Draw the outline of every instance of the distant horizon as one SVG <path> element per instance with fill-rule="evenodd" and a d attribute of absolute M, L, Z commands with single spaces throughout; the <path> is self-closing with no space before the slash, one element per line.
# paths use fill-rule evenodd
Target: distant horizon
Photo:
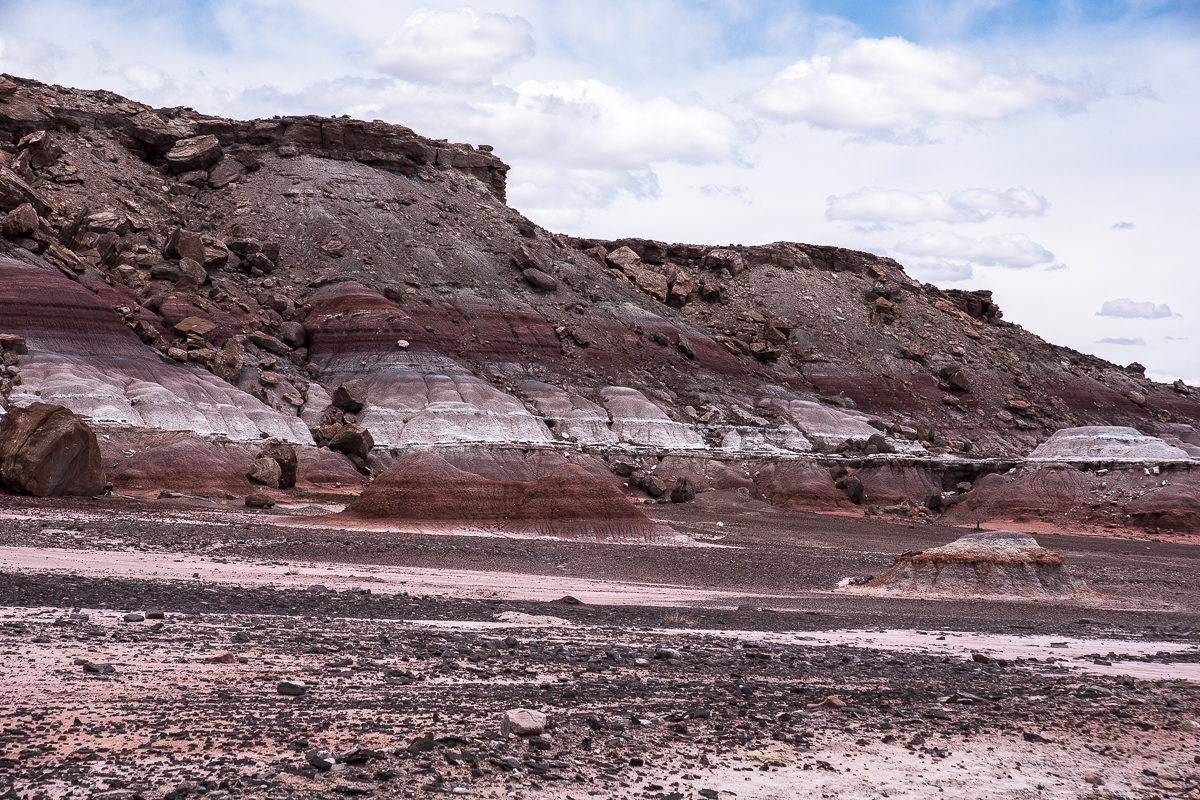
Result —
<path fill-rule="evenodd" d="M 549 230 L 594 238 L 636 237 L 698 243 L 795 241 L 839 246 L 893 257 L 915 278 L 947 288 L 990 289 L 1008 319 L 1056 343 L 1121 364 L 1140 361 L 1155 380 L 1200 384 L 1199 303 L 1194 287 L 1200 238 L 1193 220 L 1200 161 L 1191 138 L 1200 112 L 1200 7 L 1188 2 L 1041 4 L 1032 2 L 788 3 L 608 3 L 484 2 L 445 8 L 364 0 L 330 9 L 316 3 L 212 0 L 163 4 L 53 0 L 35 5 L 1 1 L 0 71 L 49 83 L 112 91 L 157 107 L 187 106 L 215 116 L 250 118 L 297 114 L 385 119 L 432 138 L 493 145 L 509 172 L 509 204 Z"/>

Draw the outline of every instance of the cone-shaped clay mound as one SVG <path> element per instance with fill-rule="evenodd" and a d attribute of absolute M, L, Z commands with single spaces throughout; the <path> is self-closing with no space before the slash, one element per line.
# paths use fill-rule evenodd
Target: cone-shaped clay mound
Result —
<path fill-rule="evenodd" d="M 416 527 L 430 532 L 476 530 L 517 535 L 631 542 L 661 542 L 685 539 L 668 526 L 656 523 L 637 510 L 614 486 L 571 464 L 563 465 L 544 477 L 529 481 L 493 480 L 456 468 L 439 455 L 417 451 L 397 459 L 336 518 L 371 525 L 383 524 Z"/>
<path fill-rule="evenodd" d="M 887 571 L 863 584 L 864 588 L 873 588 L 900 593 L 969 596 L 1001 595 L 1027 597 L 1062 597 L 1076 595 L 1087 591 L 1082 581 L 1072 577 L 1064 568 L 1062 556 L 1041 547 L 1031 534 L 1012 531 L 984 531 L 969 534 L 951 543 L 921 552 L 901 554 Z"/>

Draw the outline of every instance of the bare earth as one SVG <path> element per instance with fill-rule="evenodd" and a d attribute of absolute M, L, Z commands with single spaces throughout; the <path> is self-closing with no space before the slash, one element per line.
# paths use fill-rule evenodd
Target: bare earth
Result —
<path fill-rule="evenodd" d="M 786 512 L 753 503 L 649 507 L 650 514 L 705 546 L 642 545 L 315 528 L 304 524 L 311 506 L 253 513 L 239 507 L 109 499 L 72 504 L 6 496 L 0 515 L 0 794 L 7 797 L 212 798 L 420 797 L 441 794 L 487 797 L 789 798 L 793 797 L 1136 798 L 1200 796 L 1200 593 L 1195 584 L 1200 548 L 1191 544 L 1038 534 L 1102 600 L 1054 605 L 1013 598 L 944 599 L 889 597 L 836 588 L 843 578 L 880 573 L 897 553 L 953 541 L 964 529 Z M 513 707 L 545 711 L 551 728 L 544 746 L 500 735 L 500 715 Z M 328 772 L 312 766 L 307 754 L 323 748 L 339 761 Z M 275 684 L 288 678 L 308 684 L 300 697 L 280 695 Z M 164 617 L 126 623 L 124 615 L 153 609 Z M 833 694 L 846 706 L 807 710 Z"/>

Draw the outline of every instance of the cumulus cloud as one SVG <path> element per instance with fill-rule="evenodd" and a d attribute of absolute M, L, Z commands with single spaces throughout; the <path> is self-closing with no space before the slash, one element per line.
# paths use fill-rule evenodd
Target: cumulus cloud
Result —
<path fill-rule="evenodd" d="M 1168 318 L 1174 315 L 1167 304 L 1156 305 L 1152 302 L 1137 302 L 1127 298 L 1119 298 L 1104 303 L 1097 315 L 1110 317 L 1138 319 L 1155 319 Z"/>
<path fill-rule="evenodd" d="M 1135 224 L 1128 222 L 1123 221 L 1112 224 L 1111 228 L 1115 230 L 1130 230 L 1135 228 Z"/>
<path fill-rule="evenodd" d="M 1049 266 L 1054 260 L 1054 254 L 1024 234 L 1004 234 L 981 238 L 969 237 L 947 231 L 939 231 L 923 234 L 913 239 L 898 243 L 895 249 L 901 253 L 917 257 L 926 261 L 933 260 L 981 266 L 992 266 L 1022 269 L 1038 266 Z"/>
<path fill-rule="evenodd" d="M 954 223 L 969 223 L 986 221 L 996 216 L 1019 217 L 1042 216 L 1049 205 L 1045 198 L 1025 188 L 1011 188 L 1005 191 L 982 189 L 970 189 L 953 192 L 947 197 L 936 191 L 915 192 L 877 187 L 866 187 L 847 195 L 828 197 L 826 201 L 826 218 L 830 220 L 904 224 L 934 221 Z"/>
<path fill-rule="evenodd" d="M 434 83 L 483 83 L 534 51 L 533 27 L 523 18 L 492 13 L 479 14 L 469 7 L 447 11 L 422 8 L 413 12 L 370 56 L 370 64 L 383 72 L 406 80 Z"/>
<path fill-rule="evenodd" d="M 1131 345 L 1144 346 L 1146 343 L 1142 337 L 1131 338 L 1119 337 L 1103 337 L 1096 342 L 1099 344 L 1122 345 Z"/>
<path fill-rule="evenodd" d="M 581 168 L 610 167 L 639 170 L 653 163 L 668 161 L 696 164 L 734 159 L 739 138 L 739 127 L 730 117 L 699 104 L 685 104 L 663 96 L 640 99 L 625 91 L 594 79 L 563 82 L 525 82 L 516 87 L 514 95 L 475 104 L 476 125 L 509 142 L 505 152 L 557 160 Z"/>
<path fill-rule="evenodd" d="M 803 121 L 822 128 L 870 134 L 883 134 L 919 130 L 941 122 L 978 123 L 1004 119 L 1023 112 L 1049 108 L 1061 111 L 1077 110 L 1102 93 L 1087 80 L 1065 81 L 1021 67 L 995 72 L 971 55 L 923 47 L 897 36 L 878 39 L 860 39 L 829 55 L 817 55 L 787 67 L 751 98 L 751 103 L 761 114 L 787 121 Z"/>

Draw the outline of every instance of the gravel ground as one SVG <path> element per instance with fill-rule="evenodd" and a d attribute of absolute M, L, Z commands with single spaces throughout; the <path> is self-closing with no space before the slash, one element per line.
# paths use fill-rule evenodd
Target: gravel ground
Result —
<path fill-rule="evenodd" d="M 963 531 L 748 509 L 714 519 L 700 509 L 656 507 L 656 516 L 716 547 L 682 548 L 305 529 L 300 518 L 278 519 L 237 509 L 95 500 L 63 509 L 52 502 L 7 498 L 0 514 L 0 542 L 9 561 L 0 574 L 0 797 L 222 798 L 417 797 L 440 793 L 485 797 L 783 798 L 788 797 L 1200 798 L 1200 699 L 1195 567 L 1200 548 L 1182 544 L 1042 536 L 1097 590 L 1121 599 L 1091 608 L 1021 602 L 896 600 L 831 591 L 839 578 L 878 571 L 896 551 L 950 541 Z M 501 715 L 519 707 L 547 714 L 545 739 L 502 737 Z M 46 547 L 79 555 L 71 566 L 37 567 Z M 101 569 L 119 558 L 140 557 L 145 569 Z M 283 680 L 304 681 L 303 695 L 279 694 Z M 402 585 L 391 578 L 406 569 L 426 577 Z M 493 586 L 470 582 L 486 569 Z"/>

